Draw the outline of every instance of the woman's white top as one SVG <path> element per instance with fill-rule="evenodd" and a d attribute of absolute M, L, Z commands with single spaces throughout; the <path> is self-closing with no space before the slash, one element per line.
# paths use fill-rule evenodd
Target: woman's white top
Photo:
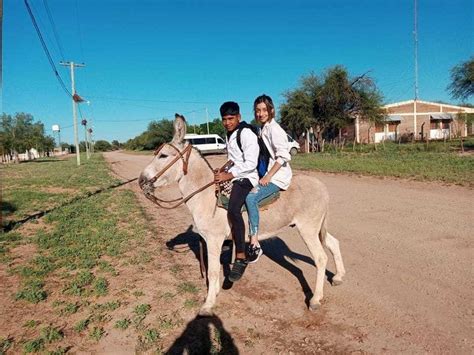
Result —
<path fill-rule="evenodd" d="M 271 179 L 271 182 L 281 188 L 279 189 L 285 190 L 289 187 L 292 177 L 292 171 L 289 162 L 291 160 L 291 156 L 289 152 L 289 145 L 287 135 L 286 133 L 276 121 L 277 120 L 273 119 L 262 126 L 261 136 L 271 156 L 270 159 L 268 171 L 272 168 L 276 161 L 282 166 Z"/>

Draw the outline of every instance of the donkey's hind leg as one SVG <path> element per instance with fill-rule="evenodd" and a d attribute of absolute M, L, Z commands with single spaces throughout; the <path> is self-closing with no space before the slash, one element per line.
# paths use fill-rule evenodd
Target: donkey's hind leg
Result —
<path fill-rule="evenodd" d="M 333 256 L 336 268 L 336 273 L 332 279 L 332 285 L 336 286 L 342 284 L 343 280 L 342 279 L 345 274 L 345 270 L 339 245 L 339 241 L 333 236 L 330 233 L 326 232 L 325 243 L 326 247 L 329 249 Z"/>
<path fill-rule="evenodd" d="M 323 297 L 323 289 L 327 262 L 328 258 L 326 254 L 319 238 L 319 230 L 315 228 L 314 223 L 306 223 L 303 225 L 297 225 L 299 231 L 301 236 L 305 242 L 313 258 L 317 268 L 316 284 L 314 294 L 310 301 L 309 306 L 311 310 L 315 310 L 319 308 L 321 304 L 320 303 Z"/>

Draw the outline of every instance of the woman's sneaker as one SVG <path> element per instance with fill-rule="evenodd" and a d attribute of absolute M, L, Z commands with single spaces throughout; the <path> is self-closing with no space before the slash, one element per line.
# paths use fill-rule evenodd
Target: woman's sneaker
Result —
<path fill-rule="evenodd" d="M 248 263 L 253 263 L 257 262 L 260 257 L 263 253 L 263 251 L 259 245 L 254 245 L 250 244 L 248 248 L 248 259 L 247 257 Z"/>

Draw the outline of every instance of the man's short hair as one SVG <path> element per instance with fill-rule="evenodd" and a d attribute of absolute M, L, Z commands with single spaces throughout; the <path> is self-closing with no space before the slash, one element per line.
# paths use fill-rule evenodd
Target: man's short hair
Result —
<path fill-rule="evenodd" d="M 236 102 L 230 101 L 223 103 L 220 108 L 220 112 L 221 116 L 222 117 L 230 115 L 236 115 L 240 114 L 240 110 L 239 106 Z"/>

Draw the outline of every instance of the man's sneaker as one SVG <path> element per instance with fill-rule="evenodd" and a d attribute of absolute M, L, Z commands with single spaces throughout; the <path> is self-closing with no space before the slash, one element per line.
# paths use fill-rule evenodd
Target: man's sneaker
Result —
<path fill-rule="evenodd" d="M 239 280 L 242 276 L 243 275 L 248 264 L 247 260 L 243 259 L 235 259 L 231 270 L 228 278 L 230 282 L 235 282 Z"/>
<path fill-rule="evenodd" d="M 259 245 L 249 245 L 248 250 L 248 263 L 253 263 L 257 262 L 260 257 L 263 253 L 263 251 Z"/>

